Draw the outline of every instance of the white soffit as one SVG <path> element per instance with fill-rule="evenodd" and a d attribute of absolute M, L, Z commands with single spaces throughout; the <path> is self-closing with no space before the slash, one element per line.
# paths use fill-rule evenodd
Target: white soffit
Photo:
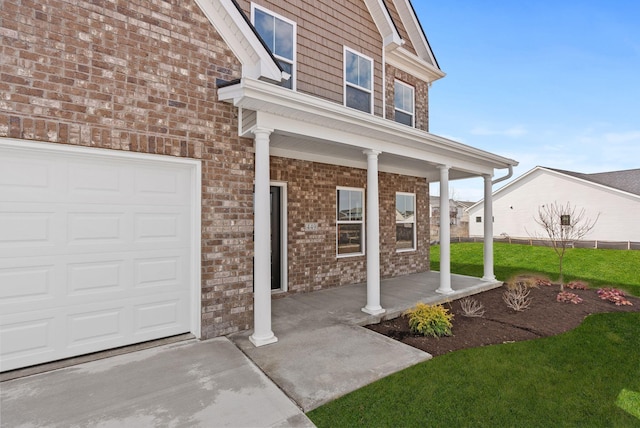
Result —
<path fill-rule="evenodd" d="M 241 63 L 243 76 L 257 79 L 261 77 L 276 81 L 280 81 L 285 77 L 282 71 L 274 61 L 269 53 L 255 34 L 231 0 L 195 0 L 196 3 Z"/>
<path fill-rule="evenodd" d="M 400 46 L 404 43 L 397 30 L 392 20 L 386 7 L 382 2 L 384 0 L 364 0 L 365 3 L 379 31 L 383 38 L 383 45 L 386 47 L 391 47 L 395 48 Z"/>

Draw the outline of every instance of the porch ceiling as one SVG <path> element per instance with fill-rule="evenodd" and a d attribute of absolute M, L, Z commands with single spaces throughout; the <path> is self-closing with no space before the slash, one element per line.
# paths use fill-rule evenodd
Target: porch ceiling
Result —
<path fill-rule="evenodd" d="M 237 84 L 218 88 L 219 100 L 231 102 L 240 109 L 240 135 L 249 136 L 256 127 L 274 130 L 270 138 L 270 154 L 278 156 L 354 167 L 366 169 L 366 157 L 363 150 L 376 150 L 380 152 L 379 161 L 380 171 L 424 177 L 429 181 L 439 181 L 439 165 L 450 166 L 449 178 L 453 180 L 487 174 L 492 176 L 495 169 L 502 169 L 517 165 L 515 161 L 376 116 L 351 109 L 335 103 L 256 80 L 244 78 Z"/>

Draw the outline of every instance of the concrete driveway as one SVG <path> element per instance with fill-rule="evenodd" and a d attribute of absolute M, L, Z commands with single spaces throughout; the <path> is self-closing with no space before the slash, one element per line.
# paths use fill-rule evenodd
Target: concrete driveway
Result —
<path fill-rule="evenodd" d="M 226 337 L 200 342 L 192 340 L 113 357 L 23 378 L 3 382 L 0 386 L 0 426 L 5 427 L 138 427 L 156 426 L 169 427 L 312 427 L 313 425 L 297 406 L 236 347 Z"/>

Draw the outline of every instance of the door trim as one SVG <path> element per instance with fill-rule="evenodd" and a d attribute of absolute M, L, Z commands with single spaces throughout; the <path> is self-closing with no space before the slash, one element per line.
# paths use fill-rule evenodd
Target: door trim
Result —
<path fill-rule="evenodd" d="M 272 290 L 272 293 L 280 293 L 288 291 L 288 253 L 287 248 L 288 238 L 288 231 L 287 224 L 288 226 L 287 205 L 287 183 L 278 181 L 270 181 L 270 186 L 278 187 L 280 188 L 281 220 L 280 228 L 281 246 L 280 264 L 281 270 L 281 288 Z"/>

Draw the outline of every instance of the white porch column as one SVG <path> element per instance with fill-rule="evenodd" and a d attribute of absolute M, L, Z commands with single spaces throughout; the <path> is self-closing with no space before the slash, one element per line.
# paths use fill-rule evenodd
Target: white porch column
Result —
<path fill-rule="evenodd" d="M 363 152 L 367 155 L 367 173 L 366 224 L 366 249 L 367 271 L 367 304 L 361 311 L 374 315 L 386 312 L 380 305 L 380 280 L 379 229 L 379 206 L 378 165 L 378 156 L 381 152 L 373 150 L 368 150 Z"/>
<path fill-rule="evenodd" d="M 436 292 L 443 294 L 448 294 L 454 291 L 451 287 L 450 258 L 450 218 L 449 195 L 449 172 L 450 166 L 446 165 L 439 165 L 440 173 L 440 284 Z"/>
<path fill-rule="evenodd" d="M 271 276 L 270 235 L 270 187 L 269 156 L 269 141 L 272 130 L 259 128 L 254 130 L 255 158 L 255 184 L 254 223 L 254 332 L 248 339 L 257 347 L 276 342 L 277 338 L 272 331 L 271 322 L 271 289 L 270 280 Z"/>
<path fill-rule="evenodd" d="M 483 175 L 484 183 L 484 275 L 482 279 L 486 281 L 495 281 L 494 268 L 493 235 L 492 185 L 492 177 L 489 175 Z"/>

